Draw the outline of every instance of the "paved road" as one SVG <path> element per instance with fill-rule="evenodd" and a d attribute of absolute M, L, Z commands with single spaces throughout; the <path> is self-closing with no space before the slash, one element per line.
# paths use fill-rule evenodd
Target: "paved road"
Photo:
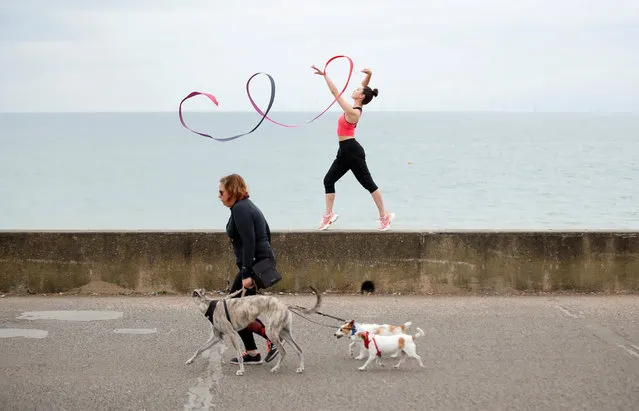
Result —
<path fill-rule="evenodd" d="M 235 376 L 235 366 L 227 362 L 232 355 L 231 349 L 211 350 L 189 367 L 183 363 L 208 336 L 208 325 L 189 297 L 8 297 L 0 299 L 0 410 L 189 410 L 212 409 L 231 410 L 256 409 L 299 410 L 369 409 L 374 410 L 585 410 L 639 410 L 639 296 L 450 297 L 326 296 L 321 310 L 339 317 L 400 323 L 410 319 L 427 333 L 417 344 L 426 367 L 422 369 L 409 359 L 399 371 L 388 367 L 357 371 L 358 362 L 347 356 L 347 341 L 334 339 L 332 327 L 317 325 L 295 316 L 295 334 L 306 355 L 306 372 L 296 375 L 294 356 L 287 357 L 279 374 L 270 374 L 268 365 L 250 366 L 243 377 Z M 313 305 L 312 295 L 279 296 L 291 304 Z M 320 316 L 312 319 L 332 325 L 337 322 Z M 76 311 L 98 310 L 84 318 Z"/>

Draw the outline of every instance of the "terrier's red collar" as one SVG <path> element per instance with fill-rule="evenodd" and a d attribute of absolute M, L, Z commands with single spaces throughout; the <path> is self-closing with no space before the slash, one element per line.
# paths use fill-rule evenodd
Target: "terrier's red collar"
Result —
<path fill-rule="evenodd" d="M 381 353 L 379 349 L 375 339 L 374 338 L 370 336 L 369 332 L 365 332 L 364 345 L 367 350 L 369 347 L 370 342 L 372 341 L 375 347 L 376 351 L 376 355 L 379 357 L 381 357 Z"/>

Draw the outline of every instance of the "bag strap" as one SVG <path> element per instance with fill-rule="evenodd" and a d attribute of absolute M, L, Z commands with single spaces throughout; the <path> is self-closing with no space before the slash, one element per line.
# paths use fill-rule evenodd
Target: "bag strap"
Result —
<path fill-rule="evenodd" d="M 268 223 L 266 223 L 266 228 L 267 238 L 270 245 L 271 242 L 271 234 L 270 229 Z"/>

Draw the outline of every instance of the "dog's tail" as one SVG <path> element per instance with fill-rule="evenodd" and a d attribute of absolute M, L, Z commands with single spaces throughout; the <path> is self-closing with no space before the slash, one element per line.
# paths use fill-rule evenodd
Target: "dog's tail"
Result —
<path fill-rule="evenodd" d="M 316 296 L 316 303 L 314 307 L 301 309 L 301 311 L 305 314 L 309 314 L 314 313 L 320 308 L 321 304 L 321 294 L 317 289 L 312 286 L 310 286 L 311 290 L 313 291 Z"/>
<path fill-rule="evenodd" d="M 418 327 L 416 328 L 417 332 L 417 333 L 412 336 L 413 341 L 420 337 L 425 335 L 424 331 L 420 328 Z"/>

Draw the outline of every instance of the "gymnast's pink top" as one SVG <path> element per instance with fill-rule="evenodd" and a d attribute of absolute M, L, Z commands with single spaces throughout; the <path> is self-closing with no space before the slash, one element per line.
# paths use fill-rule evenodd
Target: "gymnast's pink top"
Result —
<path fill-rule="evenodd" d="M 351 123 L 347 121 L 344 114 L 338 118 L 337 135 L 339 136 L 350 137 L 354 137 L 356 127 L 358 123 Z M 353 107 L 356 109 L 363 110 L 359 107 Z"/>

